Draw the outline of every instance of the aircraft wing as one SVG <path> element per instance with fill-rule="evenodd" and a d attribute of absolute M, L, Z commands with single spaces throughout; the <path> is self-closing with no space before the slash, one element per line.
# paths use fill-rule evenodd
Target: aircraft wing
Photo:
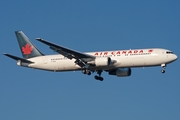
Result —
<path fill-rule="evenodd" d="M 86 66 L 86 63 L 89 61 L 91 61 L 95 59 L 95 56 L 90 55 L 77 51 L 61 46 L 50 42 L 42 39 L 41 38 L 37 38 L 35 39 L 49 46 L 50 48 L 51 49 L 58 53 L 63 55 L 63 56 L 68 58 L 69 59 L 74 59 L 72 58 L 76 59 L 75 63 L 82 67 Z"/>

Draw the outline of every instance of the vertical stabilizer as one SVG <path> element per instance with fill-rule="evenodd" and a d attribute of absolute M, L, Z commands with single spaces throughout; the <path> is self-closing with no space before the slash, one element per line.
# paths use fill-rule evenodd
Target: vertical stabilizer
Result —
<path fill-rule="evenodd" d="M 15 31 L 16 36 L 19 44 L 20 50 L 22 53 L 23 58 L 27 59 L 30 58 L 40 56 L 44 55 L 33 45 L 33 44 L 27 36 L 21 31 Z"/>

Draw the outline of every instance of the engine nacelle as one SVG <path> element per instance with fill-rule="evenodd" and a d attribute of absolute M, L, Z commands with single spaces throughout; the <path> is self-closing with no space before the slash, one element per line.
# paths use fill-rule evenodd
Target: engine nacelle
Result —
<path fill-rule="evenodd" d="M 130 76 L 131 74 L 131 68 L 119 68 L 111 71 L 109 71 L 109 75 L 115 75 L 119 77 L 121 77 Z"/>
<path fill-rule="evenodd" d="M 109 66 L 111 63 L 111 58 L 109 57 L 97 57 L 95 60 L 95 65 L 98 66 Z"/>
<path fill-rule="evenodd" d="M 111 63 L 111 58 L 109 57 L 95 57 L 97 58 L 93 61 L 87 62 L 90 64 L 92 64 L 98 67 L 103 66 L 109 66 Z"/>

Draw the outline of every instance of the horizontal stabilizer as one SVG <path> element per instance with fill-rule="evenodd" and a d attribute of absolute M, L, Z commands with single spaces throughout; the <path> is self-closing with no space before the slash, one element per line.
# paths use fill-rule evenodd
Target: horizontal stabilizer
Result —
<path fill-rule="evenodd" d="M 19 59 L 21 62 L 30 63 L 34 63 L 34 62 L 21 58 L 19 58 L 19 57 L 8 54 L 4 53 L 4 55 L 18 61 Z"/>

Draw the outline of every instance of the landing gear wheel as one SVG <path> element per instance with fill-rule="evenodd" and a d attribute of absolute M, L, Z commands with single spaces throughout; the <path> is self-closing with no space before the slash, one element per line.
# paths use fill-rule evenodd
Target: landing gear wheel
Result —
<path fill-rule="evenodd" d="M 95 79 L 101 81 L 105 80 L 102 78 L 104 77 L 101 77 L 102 70 L 97 70 L 97 74 L 99 75 L 94 76 Z"/>
<path fill-rule="evenodd" d="M 165 73 L 166 64 L 161 64 L 162 69 L 161 72 L 164 73 Z"/>
<path fill-rule="evenodd" d="M 84 74 L 91 75 L 91 71 L 87 70 L 82 70 L 83 75 Z"/>
<path fill-rule="evenodd" d="M 163 73 L 165 73 L 165 70 L 160 71 Z"/>
<path fill-rule="evenodd" d="M 102 81 L 104 80 L 103 77 L 99 77 L 99 80 Z"/>
<path fill-rule="evenodd" d="M 91 72 L 88 72 L 87 75 L 91 75 Z"/>
<path fill-rule="evenodd" d="M 99 76 L 94 76 L 95 79 L 98 80 Z"/>
<path fill-rule="evenodd" d="M 103 81 L 104 80 L 103 77 L 97 76 L 97 75 L 93 77 L 97 80 Z"/>

